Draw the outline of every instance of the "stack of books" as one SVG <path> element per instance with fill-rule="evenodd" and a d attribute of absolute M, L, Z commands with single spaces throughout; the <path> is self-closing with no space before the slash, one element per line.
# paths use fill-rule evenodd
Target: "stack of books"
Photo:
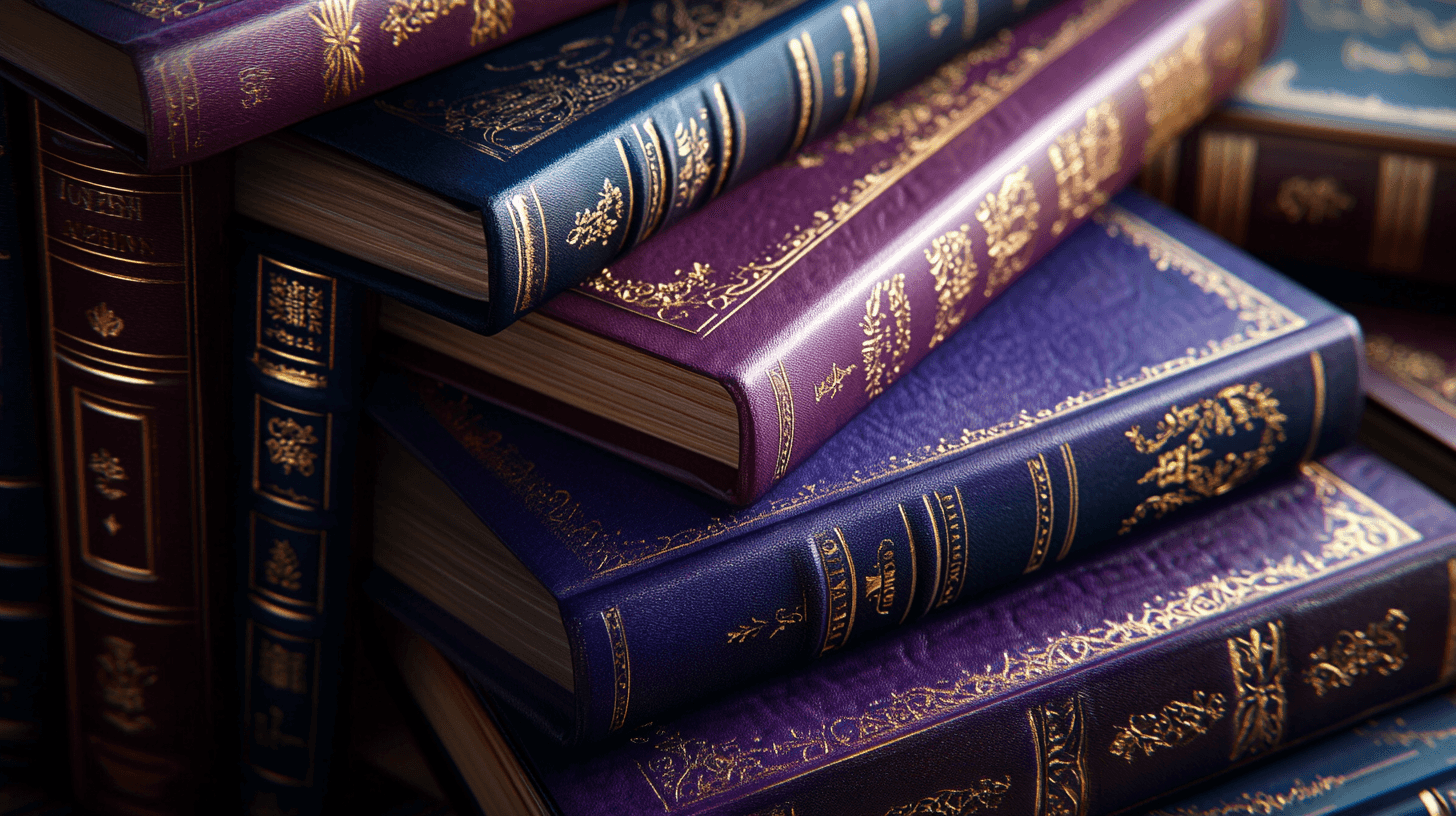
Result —
<path fill-rule="evenodd" d="M 1368 718 L 1456 682 L 1456 333 L 1439 216 L 1452 159 L 1449 85 L 1357 95 L 1305 86 L 1335 30 L 1347 72 L 1454 74 L 1441 3 L 1371 7 L 1265 0 L 621 0 L 69 0 L 1 0 L 0 72 L 6 79 L 0 174 L 0 516 L 0 810 L 49 812 L 48 775 L 83 812 L 136 814 L 389 812 L 506 814 L 1051 814 L 1448 811 L 1450 702 L 1436 697 L 1381 722 Z M 1425 105 L 1411 127 L 1390 111 Z"/>

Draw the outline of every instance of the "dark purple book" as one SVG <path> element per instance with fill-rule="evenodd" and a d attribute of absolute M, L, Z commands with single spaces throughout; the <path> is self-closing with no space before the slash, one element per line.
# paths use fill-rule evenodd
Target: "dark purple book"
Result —
<path fill-rule="evenodd" d="M 1456 671 L 1456 510 L 1396 468 L 1357 448 L 1303 466 L 1299 475 L 1208 507 L 1177 525 L 1017 586 L 981 605 L 955 609 L 679 717 L 640 727 L 621 742 L 589 755 L 569 755 L 540 740 L 416 635 L 399 636 L 395 652 L 405 681 L 479 803 L 494 802 L 492 813 L 718 814 L 876 816 L 991 813 L 1092 816 L 1122 811 L 1159 795 L 1250 762 L 1451 682 Z"/>

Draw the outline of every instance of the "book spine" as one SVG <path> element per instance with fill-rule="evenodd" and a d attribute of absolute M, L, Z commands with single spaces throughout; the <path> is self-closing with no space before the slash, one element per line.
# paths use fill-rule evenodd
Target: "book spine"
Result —
<path fill-rule="evenodd" d="M 576 687 L 584 699 L 579 738 L 594 739 L 687 706 L 692 700 L 777 673 L 1006 584 L 1076 554 L 1145 529 L 1167 514 L 1233 489 L 1257 476 L 1291 471 L 1299 462 L 1353 440 L 1360 407 L 1358 328 L 1349 318 L 1322 322 L 1272 343 L 1261 352 L 1223 361 L 1038 430 L 1009 437 L 993 451 L 965 457 L 760 531 L 724 547 L 562 601 L 579 659 Z M 1231 412 L 1245 418 L 1240 430 L 1205 438 L 1197 428 Z M 680 655 L 694 654 L 690 669 Z"/>
<path fill-rule="evenodd" d="M 1214 232 L 1278 266 L 1321 265 L 1394 275 L 1438 283 L 1450 280 L 1445 260 L 1456 253 L 1456 236 L 1436 227 L 1456 217 L 1456 162 L 1448 150 L 1404 140 L 1385 146 L 1377 140 L 1343 140 L 1338 133 L 1302 127 L 1283 127 L 1230 112 L 1221 113 L 1155 159 L 1139 182 L 1144 190 L 1187 213 Z"/>
<path fill-rule="evenodd" d="M 32 370 L 33 353 L 27 308 L 31 304 L 24 235 L 20 222 L 23 129 L 12 120 L 17 95 L 11 87 L 0 84 L 0 525 L 6 532 L 0 539 L 0 783 L 6 770 L 30 767 L 36 760 L 45 724 L 41 712 L 51 633 L 50 582 L 46 501 L 42 484 L 39 424 L 35 409 L 36 384 Z"/>
<path fill-rule="evenodd" d="M 980 173 L 951 168 L 954 156 L 937 156 L 914 172 L 965 180 L 918 204 L 922 215 L 901 232 L 910 238 L 864 256 L 862 268 L 844 276 L 855 282 L 835 291 L 813 314 L 813 340 L 794 334 L 791 346 L 765 342 L 762 353 L 733 373 L 729 387 L 740 407 L 743 445 L 733 499 L 743 503 L 763 494 L 822 445 L 844 423 L 978 313 L 1134 177 L 1141 163 L 1199 120 L 1216 100 L 1230 93 L 1253 68 L 1253 60 L 1228 61 L 1215 55 L 1219 43 L 1242 45 L 1241 52 L 1262 53 L 1280 19 L 1261 3 L 1201 3 L 1132 37 L 1112 28 L 1107 35 L 1128 37 L 1124 55 L 1100 71 L 1078 71 L 1075 60 L 1065 61 L 1065 98 L 1033 120 L 1014 124 L 1026 137 L 1008 142 L 1005 151 L 982 162 Z M 878 110 L 836 141 L 851 145 L 916 114 L 925 101 L 912 96 L 900 105 Z M 1038 103 L 1047 84 L 1022 86 L 1029 107 Z M 999 106 L 1017 108 L 1017 90 L 1000 98 Z M 1034 60 L 1056 52 L 1053 45 L 1029 50 Z M 1012 66 L 986 81 L 1018 73 Z"/>
<path fill-rule="evenodd" d="M 253 812 L 312 814 L 324 812 L 339 720 L 351 563 L 354 506 L 367 290 L 322 272 L 309 262 L 261 244 L 245 253 L 237 275 L 239 346 L 236 351 L 235 451 L 239 467 L 237 535 L 237 608 L 243 797 Z"/>
<path fill-rule="evenodd" d="M 899 0 L 815 1 L 728 44 L 725 56 L 702 59 L 689 79 L 678 77 L 669 93 L 643 92 L 631 107 L 617 104 L 594 119 L 594 127 L 528 172 L 515 174 L 493 188 L 484 206 L 490 261 L 490 323 L 495 332 L 733 187 L 871 108 L 986 33 L 1026 15 L 1029 4 L 1021 0 L 909 3 Z M 471 124 L 486 133 L 508 132 L 528 114 L 555 117 L 555 83 L 577 75 L 568 51 L 561 59 L 561 79 L 534 77 L 511 92 L 523 96 L 492 121 L 490 112 L 470 108 Z M 720 15 L 715 27 L 722 30 L 740 16 L 745 27 L 758 12 L 750 5 L 718 11 L 715 4 L 702 4 L 693 14 L 671 23 Z M 503 151 L 468 134 L 460 138 L 489 156 Z M 606 74 L 594 81 L 605 86 L 614 80 Z"/>
<path fill-rule="evenodd" d="M 227 369 L 223 222 L 230 195 L 227 159 L 149 174 L 66 118 L 33 101 L 37 206 L 42 248 L 53 484 L 74 792 L 82 805 L 105 813 L 193 813 L 216 769 L 231 672 L 220 671 L 231 655 L 222 626 L 229 610 L 221 595 L 227 568 L 218 551 L 228 524 L 220 473 L 227 457 L 225 383 L 216 382 Z"/>

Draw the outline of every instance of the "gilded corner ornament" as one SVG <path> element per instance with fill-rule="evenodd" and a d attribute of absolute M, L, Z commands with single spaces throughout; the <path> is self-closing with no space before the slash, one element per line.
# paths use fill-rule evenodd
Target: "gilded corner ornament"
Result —
<path fill-rule="evenodd" d="M 349 97 L 363 86 L 365 72 L 360 57 L 360 23 L 354 21 L 354 16 L 357 0 L 319 0 L 316 10 L 310 12 L 309 16 L 319 29 L 324 50 L 324 65 L 325 102 Z"/>
<path fill-rule="evenodd" d="M 1269 750 L 1282 741 L 1287 715 L 1287 694 L 1283 683 L 1288 672 L 1283 621 L 1274 621 L 1261 628 L 1252 628 L 1246 638 L 1232 637 L 1227 642 L 1236 695 L 1234 716 L 1235 736 L 1229 759 L 1235 760 Z"/>
<path fill-rule="evenodd" d="M 1129 715 L 1128 725 L 1119 729 L 1108 751 L 1130 763 L 1140 755 L 1147 756 L 1158 750 L 1182 746 L 1207 733 L 1211 726 L 1221 720 L 1225 713 L 1227 699 L 1223 694 L 1200 691 L 1194 691 L 1191 700 L 1170 702 L 1157 713 Z"/>
<path fill-rule="evenodd" d="M 1097 106 L 1086 110 L 1084 127 L 1062 133 L 1048 148 L 1048 157 L 1054 170 L 1058 191 L 1059 214 L 1051 229 L 1053 235 L 1060 235 L 1074 220 L 1083 218 L 1107 202 L 1110 193 L 1101 186 L 1120 170 L 1123 151 L 1122 125 L 1113 100 L 1109 98 Z"/>
<path fill-rule="evenodd" d="M 584 209 L 575 213 L 573 229 L 569 232 L 566 240 L 569 245 L 585 248 L 596 243 L 606 246 L 622 220 L 624 196 L 621 189 L 613 183 L 610 178 L 604 178 L 603 187 L 598 193 L 598 200 L 594 208 Z"/>
<path fill-rule="evenodd" d="M 272 417 L 267 424 L 267 430 L 270 438 L 265 441 L 272 464 L 281 464 L 285 474 L 290 474 L 295 468 L 304 477 L 312 476 L 314 472 L 314 464 L 318 454 L 312 447 L 319 442 L 312 425 L 301 425 L 292 418 Z"/>
<path fill-rule="evenodd" d="M 866 303 L 866 311 L 860 325 L 865 338 L 861 345 L 865 377 L 865 390 L 868 398 L 874 398 L 897 379 L 903 371 L 905 359 L 911 347 L 911 304 L 905 289 L 905 275 L 898 273 L 874 286 Z"/>
<path fill-rule="evenodd" d="M 1407 657 L 1403 636 L 1410 618 L 1401 610 L 1389 608 L 1383 620 L 1370 623 L 1363 632 L 1358 630 L 1345 630 L 1338 633 L 1333 646 L 1322 646 L 1309 655 L 1314 664 L 1303 672 L 1302 679 L 1314 688 L 1321 697 L 1333 689 L 1352 685 L 1354 678 L 1374 671 L 1384 677 L 1403 668 Z"/>
<path fill-rule="evenodd" d="M 924 252 L 934 284 L 937 301 L 934 329 L 928 348 L 933 348 L 946 339 L 966 318 L 966 299 L 971 293 L 978 271 L 974 257 L 972 240 L 969 235 L 969 224 L 962 224 L 958 229 L 950 231 L 934 239 Z"/>
<path fill-rule="evenodd" d="M 1020 169 L 1006 176 L 997 192 L 989 193 L 974 213 L 986 233 L 987 253 L 992 260 L 984 292 L 985 297 L 991 297 L 1015 275 L 1026 267 L 1033 246 L 1040 206 L 1037 200 L 1034 186 L 1028 177 L 1030 167 L 1023 165 Z"/>
<path fill-rule="evenodd" d="M 125 326 L 125 322 L 110 309 L 104 301 L 86 311 L 86 317 L 90 326 L 100 337 L 108 339 L 120 336 Z"/>

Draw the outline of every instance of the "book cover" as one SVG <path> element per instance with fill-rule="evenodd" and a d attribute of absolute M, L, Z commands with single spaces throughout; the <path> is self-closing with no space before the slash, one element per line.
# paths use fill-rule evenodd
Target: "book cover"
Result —
<path fill-rule="evenodd" d="M 382 376 L 370 399 L 370 412 L 413 455 L 389 455 L 380 473 L 400 474 L 377 497 L 375 563 L 431 600 L 421 614 L 449 613 L 465 642 L 444 645 L 458 658 L 511 664 L 481 631 L 492 631 L 492 595 L 478 587 L 513 565 L 542 585 L 541 596 L 567 627 L 570 653 L 507 688 L 562 735 L 593 739 L 842 647 L 1153 524 L 1163 516 L 1351 441 L 1361 404 L 1359 330 L 1349 317 L 1169 211 L 1134 194 L 1123 194 L 1069 238 L 961 332 L 950 337 L 761 501 L 740 511 L 448 386 L 421 377 Z M 448 537 L 416 529 L 425 484 L 441 479 L 460 498 L 429 505 L 481 523 L 475 539 L 444 544 Z M 470 559 L 497 552 L 490 540 L 510 550 L 497 567 L 469 567 Z"/>

